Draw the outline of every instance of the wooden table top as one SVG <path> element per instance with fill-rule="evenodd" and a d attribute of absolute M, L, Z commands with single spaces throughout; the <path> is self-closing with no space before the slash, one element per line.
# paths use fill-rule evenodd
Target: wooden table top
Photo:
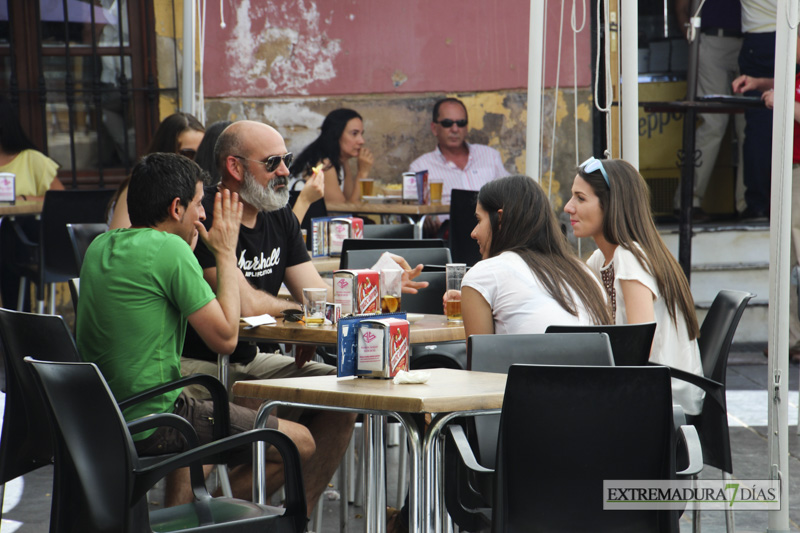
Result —
<path fill-rule="evenodd" d="M 335 257 L 327 256 L 321 256 L 319 257 L 312 257 L 311 261 L 314 266 L 319 273 L 331 273 L 339 269 L 340 259 L 339 255 Z"/>
<path fill-rule="evenodd" d="M 356 378 L 338 378 L 334 376 L 324 376 L 259 380 L 237 381 L 233 386 L 233 395 L 240 397 L 275 400 L 358 409 L 386 411 L 402 413 L 433 413 L 476 410 L 501 409 L 502 405 L 507 375 L 501 374 L 438 368 L 429 370 L 430 378 L 426 384 L 409 384 L 397 385 L 391 380 Z"/>
<path fill-rule="evenodd" d="M 36 215 L 41 214 L 43 206 L 43 201 L 23 200 L 19 200 L 13 205 L 4 203 L 0 203 L 0 216 L 29 215 Z"/>
<path fill-rule="evenodd" d="M 443 204 L 429 205 L 405 204 L 395 201 L 386 203 L 326 203 L 326 207 L 329 212 L 342 213 L 390 214 L 420 216 L 424 215 L 445 214 L 449 214 L 451 206 Z"/>
<path fill-rule="evenodd" d="M 333 325 L 326 325 L 318 327 L 307 327 L 301 323 L 285 321 L 281 318 L 277 318 L 277 324 L 261 326 L 250 329 L 244 329 L 244 324 L 240 324 L 239 340 L 260 342 L 265 341 L 309 344 L 336 345 L 338 336 L 337 327 Z M 433 344 L 443 342 L 465 340 L 465 335 L 463 325 L 448 324 L 446 316 L 442 315 L 423 315 L 423 317 L 410 324 L 410 344 Z"/>

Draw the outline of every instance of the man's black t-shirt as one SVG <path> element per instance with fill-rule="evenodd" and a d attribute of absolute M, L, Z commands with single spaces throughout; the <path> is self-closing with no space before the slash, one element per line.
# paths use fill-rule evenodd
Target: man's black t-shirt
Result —
<path fill-rule="evenodd" d="M 258 212 L 256 223 L 252 229 L 241 225 L 236 251 L 238 267 L 244 274 L 249 283 L 256 288 L 276 296 L 284 279 L 287 268 L 310 260 L 301 235 L 299 223 L 289 206 L 268 213 Z M 213 361 L 217 361 L 217 355 L 208 348 L 193 328 L 188 326 L 183 353 L 184 357 Z M 256 356 L 256 346 L 246 342 L 240 342 L 230 358 L 231 363 L 249 363 Z M 216 262 L 213 254 L 200 239 L 194 251 L 202 269 L 216 267 Z M 213 219 L 213 210 L 215 187 L 206 188 L 203 203 L 206 215 L 205 226 L 210 229 Z"/>

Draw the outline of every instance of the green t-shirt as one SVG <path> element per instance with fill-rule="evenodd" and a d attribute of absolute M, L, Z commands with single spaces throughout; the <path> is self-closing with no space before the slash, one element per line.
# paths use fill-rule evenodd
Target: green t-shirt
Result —
<path fill-rule="evenodd" d="M 189 315 L 203 307 L 216 297 L 203 277 L 201 269 L 189 245 L 176 235 L 152 229 L 127 229 L 110 231 L 97 237 L 87 250 L 81 272 L 80 295 L 77 316 L 77 345 L 83 359 L 97 364 L 118 401 L 154 386 L 180 379 L 180 359 Z M 171 412 L 180 390 L 175 390 L 127 409 L 124 414 L 128 421 L 150 414 Z M 143 439 L 154 431 L 149 431 L 135 435 L 136 440 Z"/>

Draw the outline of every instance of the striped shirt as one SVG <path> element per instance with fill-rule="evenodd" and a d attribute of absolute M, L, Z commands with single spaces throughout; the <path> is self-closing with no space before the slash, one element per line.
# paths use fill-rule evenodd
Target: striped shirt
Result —
<path fill-rule="evenodd" d="M 430 178 L 443 179 L 442 202 L 450 205 L 451 189 L 478 190 L 485 184 L 495 179 L 509 175 L 504 167 L 498 151 L 485 145 L 466 143 L 469 150 L 469 158 L 467 164 L 463 170 L 457 167 L 453 162 L 446 160 L 437 145 L 435 150 L 421 156 L 412 162 L 409 171 L 416 172 L 427 169 Z"/>

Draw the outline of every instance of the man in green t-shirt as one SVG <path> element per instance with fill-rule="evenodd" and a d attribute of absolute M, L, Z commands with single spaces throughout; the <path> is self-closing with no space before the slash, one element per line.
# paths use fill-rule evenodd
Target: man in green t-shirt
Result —
<path fill-rule="evenodd" d="M 207 230 L 201 222 L 206 218 L 203 206 L 203 171 L 192 161 L 180 155 L 156 153 L 146 156 L 133 168 L 128 194 L 128 206 L 132 227 L 108 232 L 96 238 L 87 251 L 81 273 L 81 293 L 77 315 L 77 344 L 83 358 L 98 365 L 116 398 L 122 400 L 151 387 L 181 378 L 180 359 L 187 323 L 191 324 L 210 348 L 218 353 L 231 353 L 237 345 L 240 305 L 235 250 L 243 209 L 237 194 L 226 191 L 215 194 L 213 226 Z M 212 439 L 209 420 L 212 415 L 211 401 L 194 400 L 177 390 L 127 409 L 124 414 L 130 420 L 153 413 L 174 413 L 187 419 L 195 428 L 202 443 Z M 163 427 L 133 435 L 138 454 L 153 455 L 181 451 L 185 445 L 178 432 L 171 428 Z M 271 426 L 285 432 L 296 443 L 302 459 L 310 457 L 316 447 L 307 427 L 291 422 L 271 418 Z M 217 260 L 217 292 L 211 290 L 192 251 L 199 236 Z M 167 504 L 190 502 L 192 492 L 184 472 L 168 481 Z M 251 487 L 251 466 L 241 463 L 230 471 L 235 496 L 249 498 Z M 231 433 L 253 429 L 256 412 L 231 403 Z M 268 452 L 267 477 L 278 475 L 283 470 L 279 454 L 271 447 Z"/>

